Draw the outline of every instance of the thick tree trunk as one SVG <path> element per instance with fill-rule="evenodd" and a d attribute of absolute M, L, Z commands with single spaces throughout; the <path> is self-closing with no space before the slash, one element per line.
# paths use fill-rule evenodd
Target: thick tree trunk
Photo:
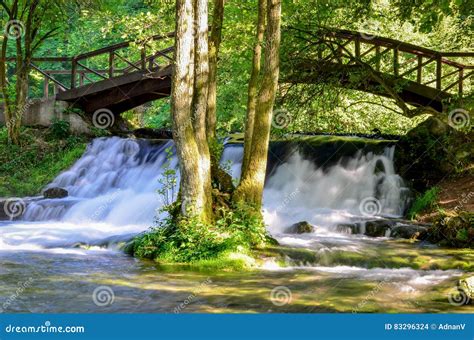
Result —
<path fill-rule="evenodd" d="M 257 102 L 258 88 L 260 76 L 261 64 L 261 57 L 262 45 L 265 31 L 267 0 L 259 0 L 258 16 L 256 40 L 254 48 L 252 68 L 248 89 L 247 111 L 244 138 L 244 153 L 242 165 L 241 179 L 245 176 L 248 171 L 249 162 L 250 158 L 253 132 L 254 128 L 255 114 Z"/>
<path fill-rule="evenodd" d="M 196 141 L 199 151 L 199 166 L 198 171 L 203 188 L 203 203 L 204 215 L 210 219 L 212 215 L 212 197 L 211 174 L 211 166 L 210 155 L 206 131 L 206 121 L 209 79 L 208 38 L 208 0 L 194 0 L 194 13 L 196 28 L 195 35 L 194 80 L 194 94 L 192 111 L 193 113 L 193 123 Z"/>
<path fill-rule="evenodd" d="M 209 44 L 209 82 L 207 116 L 207 130 L 208 140 L 212 142 L 216 136 L 217 108 L 216 104 L 217 98 L 217 67 L 218 55 L 221 41 L 225 0 L 214 0 L 213 20 L 211 27 L 211 32 Z"/>
<path fill-rule="evenodd" d="M 280 25 L 281 4 L 281 0 L 267 0 L 267 22 L 264 61 L 263 75 L 261 87 L 258 96 L 251 147 L 250 158 L 248 164 L 248 168 L 239 185 L 234 196 L 235 201 L 243 201 L 249 204 L 253 205 L 257 208 L 261 208 L 265 178 L 269 140 L 273 107 L 278 84 L 279 70 Z"/>
<path fill-rule="evenodd" d="M 204 188 L 201 175 L 199 149 L 192 123 L 193 78 L 193 46 L 195 42 L 193 33 L 194 15 L 193 0 L 176 0 L 176 29 L 175 52 L 175 62 L 173 72 L 171 95 L 171 110 L 173 118 L 173 134 L 180 166 L 180 173 L 181 211 L 182 215 L 188 217 L 195 216 L 203 220 L 208 220 Z"/>

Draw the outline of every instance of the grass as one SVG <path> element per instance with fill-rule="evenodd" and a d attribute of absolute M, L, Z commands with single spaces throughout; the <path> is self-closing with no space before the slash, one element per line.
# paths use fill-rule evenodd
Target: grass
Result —
<path fill-rule="evenodd" d="M 416 218 L 419 214 L 435 207 L 438 200 L 439 188 L 437 187 L 432 187 L 423 194 L 416 199 L 411 206 L 407 215 L 408 218 L 412 220 Z"/>
<path fill-rule="evenodd" d="M 41 192 L 42 188 L 54 179 L 58 174 L 71 166 L 84 152 L 88 142 L 87 138 L 72 136 L 63 136 L 59 137 L 49 129 L 23 129 L 21 135 L 21 146 L 8 145 L 6 128 L 0 128 L 0 197 L 20 197 L 37 195 Z"/>

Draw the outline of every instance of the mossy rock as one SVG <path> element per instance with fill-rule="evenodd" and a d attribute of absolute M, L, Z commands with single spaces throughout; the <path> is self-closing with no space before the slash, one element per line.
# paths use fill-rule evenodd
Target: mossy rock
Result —
<path fill-rule="evenodd" d="M 404 179 L 408 180 L 416 191 L 422 192 L 435 185 L 445 177 L 462 171 L 466 166 L 474 161 L 474 154 L 472 153 L 473 133 L 466 133 L 455 129 L 436 117 L 430 117 L 402 137 L 397 144 L 397 150 L 395 154 L 395 163 L 397 172 L 403 174 Z"/>
<path fill-rule="evenodd" d="M 306 221 L 303 221 L 296 223 L 289 227 L 286 232 L 288 233 L 295 234 L 311 233 L 315 230 L 313 225 Z"/>
<path fill-rule="evenodd" d="M 459 213 L 453 212 L 447 213 L 440 213 L 430 228 L 425 232 L 421 233 L 420 239 L 423 239 L 446 246 L 464 248 L 474 248 L 474 213 L 470 212 L 461 212 Z"/>

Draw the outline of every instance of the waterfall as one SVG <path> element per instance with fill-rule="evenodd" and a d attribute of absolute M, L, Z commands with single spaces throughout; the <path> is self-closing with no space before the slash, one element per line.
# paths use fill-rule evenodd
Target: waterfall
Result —
<path fill-rule="evenodd" d="M 172 141 L 159 141 L 135 140 L 112 137 L 95 139 L 88 147 L 83 156 L 68 170 L 60 174 L 47 188 L 58 187 L 66 189 L 69 193 L 67 198 L 37 200 L 29 204 L 21 220 L 13 223 L 5 222 L 0 229 L 0 245 L 19 245 L 25 243 L 32 247 L 49 247 L 70 246 L 77 243 L 98 244 L 115 239 L 126 239 L 152 226 L 159 208 L 163 205 L 162 198 L 157 192 L 162 186 L 160 179 L 166 165 L 170 168 L 177 169 L 177 159 L 174 153 Z M 405 207 L 407 190 L 401 178 L 395 172 L 393 163 L 394 145 L 387 145 L 374 151 L 369 148 L 358 149 L 355 153 L 333 154 L 328 158 L 320 157 L 327 145 L 313 148 L 314 156 L 300 148 L 288 147 L 283 155 L 281 144 L 271 145 L 267 179 L 264 194 L 264 216 L 270 232 L 274 234 L 283 233 L 287 227 L 296 222 L 306 220 L 317 227 L 317 232 L 337 232 L 337 224 L 368 217 L 362 205 L 367 199 L 376 201 L 375 210 L 371 217 L 384 216 L 401 216 Z M 225 148 L 221 162 L 222 166 L 229 171 L 237 183 L 240 176 L 243 146 L 229 143 Z"/>

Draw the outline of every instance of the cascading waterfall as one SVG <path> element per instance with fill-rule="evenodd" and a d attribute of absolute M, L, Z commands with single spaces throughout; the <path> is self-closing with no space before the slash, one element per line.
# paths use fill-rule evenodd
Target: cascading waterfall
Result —
<path fill-rule="evenodd" d="M 332 260 L 334 253 L 369 254 L 382 245 L 384 238 L 373 238 L 341 232 L 337 227 L 342 223 L 378 219 L 382 216 L 401 216 L 405 208 L 408 191 L 393 165 L 394 145 L 382 144 L 374 149 L 368 140 L 352 139 L 351 144 L 359 143 L 358 148 L 335 153 L 346 141 L 334 146 L 332 139 L 321 146 L 309 146 L 277 144 L 271 144 L 264 196 L 264 217 L 270 233 L 282 244 L 309 249 L 321 260 L 312 264 L 291 263 L 284 269 L 269 262 L 261 269 L 270 270 L 311 270 L 337 277 L 355 277 L 366 280 L 381 277 L 394 280 L 401 290 L 411 290 L 437 283 L 459 273 L 452 271 L 422 271 L 409 268 L 381 268 L 351 267 Z M 0 251 L 35 251 L 59 253 L 63 256 L 92 255 L 95 250 L 114 252 L 118 243 L 129 240 L 135 235 L 146 230 L 154 224 L 159 209 L 164 204 L 158 191 L 162 188 L 162 173 L 167 168 L 178 169 L 172 141 L 155 141 L 124 139 L 113 137 L 95 139 L 81 158 L 68 170 L 60 174 L 47 188 L 60 187 L 68 191 L 69 197 L 57 199 L 32 199 L 20 220 L 0 222 Z M 237 144 L 226 144 L 221 163 L 238 182 L 244 147 Z M 307 221 L 316 227 L 313 233 L 289 234 L 285 228 L 298 221 Z M 168 193 L 168 198 L 176 195 L 177 187 Z M 369 198 L 368 208 L 364 205 Z"/>
<path fill-rule="evenodd" d="M 156 191 L 161 187 L 160 180 L 164 167 L 177 168 L 177 160 L 172 150 L 172 141 L 154 142 L 113 137 L 95 139 L 81 158 L 68 170 L 60 174 L 47 188 L 58 187 L 66 189 L 70 194 L 67 198 L 37 200 L 29 204 L 20 222 L 16 220 L 15 227 L 7 225 L 0 229 L 0 242 L 20 246 L 23 242 L 34 247 L 67 247 L 78 243 L 99 244 L 111 239 L 120 240 L 145 230 L 152 225 L 158 209 L 162 206 L 162 199 Z M 271 234 L 283 233 L 287 227 L 296 222 L 305 220 L 317 226 L 316 233 L 332 233 L 339 224 L 363 217 L 361 202 L 368 198 L 376 200 L 380 206 L 377 215 L 400 216 L 405 206 L 404 197 L 406 190 L 401 179 L 394 171 L 393 162 L 394 146 L 387 146 L 381 154 L 359 151 L 349 159 L 342 159 L 328 167 L 323 167 L 306 158 L 296 149 L 288 153 L 286 161 L 276 165 L 268 178 L 264 193 L 264 215 Z M 237 182 L 240 175 L 243 149 L 242 145 L 230 144 L 225 148 L 221 163 Z"/>

